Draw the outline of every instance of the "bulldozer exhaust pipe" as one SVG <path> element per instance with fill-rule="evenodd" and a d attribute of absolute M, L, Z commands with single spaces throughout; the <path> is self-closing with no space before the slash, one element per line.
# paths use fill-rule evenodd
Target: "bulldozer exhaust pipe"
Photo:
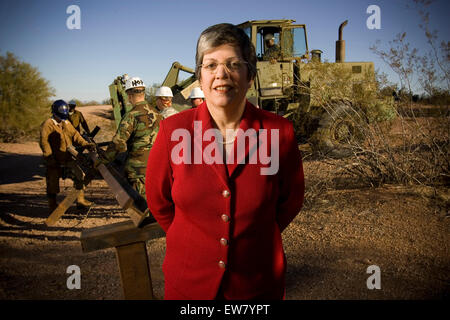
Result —
<path fill-rule="evenodd" d="M 345 40 L 343 40 L 343 27 L 347 26 L 348 20 L 345 20 L 339 27 L 338 35 L 338 39 L 336 42 L 336 50 L 335 59 L 337 63 L 340 62 L 345 62 Z"/>

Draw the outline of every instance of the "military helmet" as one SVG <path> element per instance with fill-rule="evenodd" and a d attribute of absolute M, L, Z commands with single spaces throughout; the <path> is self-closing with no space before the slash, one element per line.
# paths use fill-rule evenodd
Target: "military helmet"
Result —
<path fill-rule="evenodd" d="M 63 120 L 67 120 L 69 116 L 69 107 L 67 103 L 63 100 L 56 100 L 52 105 L 52 114 L 57 117 Z"/>

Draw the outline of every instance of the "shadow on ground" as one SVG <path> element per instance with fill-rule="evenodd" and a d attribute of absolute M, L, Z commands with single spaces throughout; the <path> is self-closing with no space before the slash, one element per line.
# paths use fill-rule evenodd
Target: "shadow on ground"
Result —
<path fill-rule="evenodd" d="M 38 155 L 24 155 L 4 152 L 0 151 L 0 185 L 3 184 L 19 183 L 29 181 L 33 181 L 42 179 L 45 175 L 45 168 L 43 164 L 42 156 Z"/>
<path fill-rule="evenodd" d="M 94 201 L 94 205 L 89 208 L 78 209 L 75 204 L 70 207 L 57 223 L 57 226 L 47 226 L 43 221 L 49 216 L 47 204 L 47 200 L 44 194 L 29 195 L 11 194 L 4 194 L 0 193 L 0 237 L 10 237 L 49 240 L 57 240 L 68 241 L 79 240 L 76 237 L 64 235 L 65 232 L 80 232 L 84 229 L 79 225 L 87 218 L 126 218 L 127 216 L 121 208 L 105 208 L 105 206 L 114 206 L 116 200 L 100 196 L 89 198 Z M 54 231 L 63 233 L 60 235 L 47 234 Z"/>

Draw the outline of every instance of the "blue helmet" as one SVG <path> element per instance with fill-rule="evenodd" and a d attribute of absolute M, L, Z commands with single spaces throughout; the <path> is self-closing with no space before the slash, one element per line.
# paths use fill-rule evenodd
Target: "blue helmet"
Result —
<path fill-rule="evenodd" d="M 63 120 L 67 120 L 69 116 L 69 107 L 67 103 L 63 100 L 56 100 L 52 105 L 52 114 Z"/>

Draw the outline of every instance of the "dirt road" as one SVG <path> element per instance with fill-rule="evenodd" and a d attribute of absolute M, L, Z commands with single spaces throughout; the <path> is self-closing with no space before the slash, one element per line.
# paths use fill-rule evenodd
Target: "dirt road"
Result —
<path fill-rule="evenodd" d="M 287 282 L 287 299 L 414 299 L 449 298 L 450 286 L 450 227 L 448 209 L 416 189 L 394 186 L 362 189 L 350 184 L 337 184 L 335 189 L 326 191 L 309 202 L 283 234 L 288 265 Z M 84 229 L 127 220 L 127 215 L 119 206 L 104 181 L 94 180 L 87 189 L 86 197 L 96 204 L 89 210 L 79 210 L 72 206 L 54 227 L 47 227 L 44 222 L 48 215 L 46 205 L 44 168 L 41 164 L 41 151 L 36 141 L 18 144 L 0 144 L 0 299 L 122 299 L 121 283 L 113 248 L 87 254 L 81 252 L 79 240 L 80 232 Z M 164 283 L 161 268 L 166 244 L 163 238 L 148 242 L 147 246 L 156 296 L 162 299 Z M 111 138 L 113 131 L 109 106 L 79 108 L 85 115 L 90 126 L 98 125 L 102 128 L 97 141 L 105 141 Z M 327 163 L 305 160 L 304 167 L 308 188 L 330 172 Z M 82 276 L 81 290 L 69 290 L 66 285 L 67 275 L 66 270 L 69 265 L 79 265 Z M 368 289 L 367 280 L 371 275 L 366 272 L 371 264 L 380 267 L 381 289 Z M 62 192 L 60 201 L 72 184 L 69 180 L 61 180 Z"/>

